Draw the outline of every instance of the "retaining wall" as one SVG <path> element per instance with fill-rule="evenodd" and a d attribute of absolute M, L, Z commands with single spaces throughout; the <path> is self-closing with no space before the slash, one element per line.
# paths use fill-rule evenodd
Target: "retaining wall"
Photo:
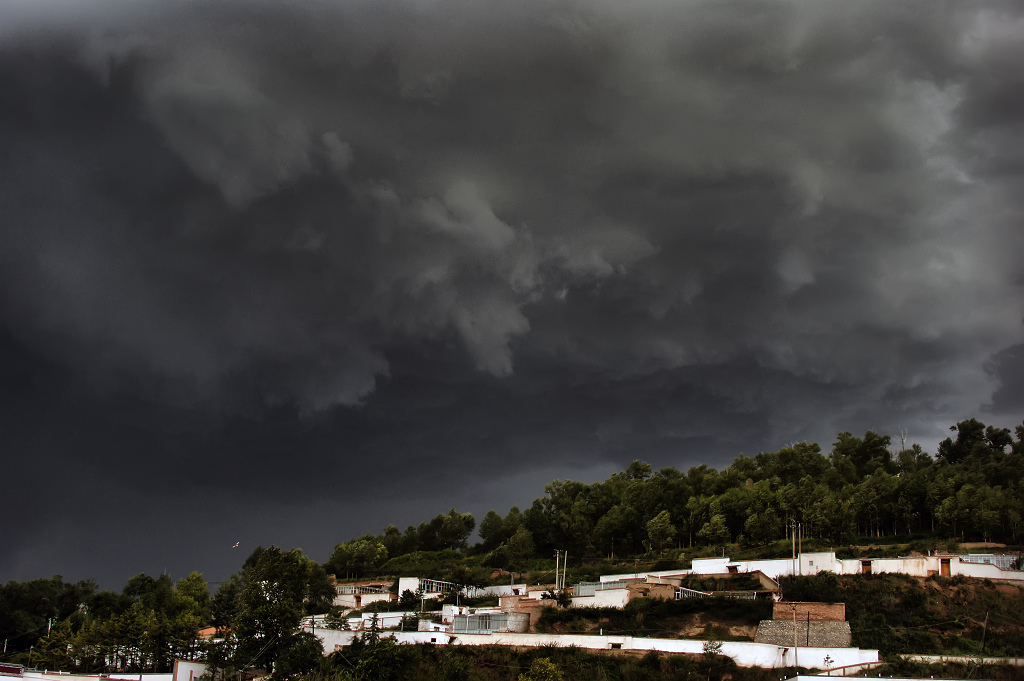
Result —
<path fill-rule="evenodd" d="M 654 651 L 689 654 L 703 654 L 705 641 L 694 639 L 666 639 L 605 635 L 520 634 L 512 633 L 476 634 L 461 634 L 453 635 L 443 632 L 387 632 L 400 643 L 426 643 L 464 645 L 499 645 L 520 647 L 571 646 L 593 650 L 612 649 Z M 740 667 L 781 667 L 798 666 L 821 669 L 878 662 L 878 651 L 853 648 L 802 647 L 797 648 L 750 642 L 722 642 L 721 654 L 732 658 Z M 317 630 L 316 634 L 323 642 L 325 655 L 351 643 L 354 632 L 330 630 Z"/>

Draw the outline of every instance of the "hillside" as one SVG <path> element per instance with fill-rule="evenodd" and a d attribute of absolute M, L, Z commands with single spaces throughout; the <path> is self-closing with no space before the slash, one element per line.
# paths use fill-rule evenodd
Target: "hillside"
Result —
<path fill-rule="evenodd" d="M 981 653 L 983 639 L 985 655 L 1019 656 L 1024 649 L 1024 594 L 1018 586 L 956 577 L 951 579 L 935 576 L 923 578 L 892 574 L 837 576 L 830 573 L 820 573 L 813 577 L 782 578 L 781 584 L 786 600 L 845 603 L 855 646 L 880 650 L 882 654 L 903 653 L 956 654 L 976 655 Z"/>

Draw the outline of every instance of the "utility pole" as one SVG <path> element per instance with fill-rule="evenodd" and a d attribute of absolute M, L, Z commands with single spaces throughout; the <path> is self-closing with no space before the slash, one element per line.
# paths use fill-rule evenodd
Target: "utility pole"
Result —
<path fill-rule="evenodd" d="M 794 667 L 798 667 L 798 653 L 797 624 L 796 604 L 791 602 L 790 606 L 793 613 L 793 628 L 794 650 Z"/>
<path fill-rule="evenodd" d="M 567 550 L 564 554 L 562 566 L 562 571 L 561 590 L 566 590 L 566 579 L 567 565 L 568 555 Z"/>
<path fill-rule="evenodd" d="M 556 549 L 555 552 L 556 557 L 555 580 L 555 586 L 554 588 L 555 592 L 559 592 L 559 568 L 560 550 Z"/>
<path fill-rule="evenodd" d="M 790 523 L 792 546 L 792 570 L 791 574 L 795 577 L 797 573 L 796 562 L 796 521 L 791 519 Z"/>

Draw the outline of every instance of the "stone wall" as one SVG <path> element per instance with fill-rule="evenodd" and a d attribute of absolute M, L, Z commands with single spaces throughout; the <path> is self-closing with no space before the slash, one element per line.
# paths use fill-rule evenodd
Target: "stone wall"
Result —
<path fill-rule="evenodd" d="M 851 647 L 852 633 L 848 622 L 824 621 L 811 620 L 809 627 L 807 621 L 797 621 L 796 626 L 796 643 L 797 647 L 840 648 Z M 755 637 L 755 642 L 790 647 L 794 646 L 794 622 L 784 620 L 764 620 L 759 624 Z"/>

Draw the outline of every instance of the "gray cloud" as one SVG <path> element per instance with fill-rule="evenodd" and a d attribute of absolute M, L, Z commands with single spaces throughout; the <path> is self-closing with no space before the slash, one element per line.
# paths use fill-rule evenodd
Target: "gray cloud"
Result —
<path fill-rule="evenodd" d="M 837 430 L 899 429 L 932 446 L 950 424 L 984 409 L 1013 420 L 1024 311 L 1021 214 L 1024 17 L 1013 3 L 911 5 L 891 2 L 649 3 L 542 1 L 484 6 L 468 2 L 58 3 L 5 1 L 0 36 L 0 269 L 5 353 L 27 366 L 2 388 L 5 404 L 24 404 L 10 446 L 26 479 L 44 479 L 46 457 L 138 488 L 172 468 L 191 468 L 189 494 L 238 497 L 271 479 L 282 504 L 333 499 L 346 472 L 369 463 L 393 472 L 345 494 L 360 504 L 390 488 L 418 490 L 428 479 L 438 492 L 414 496 L 425 514 L 480 497 L 434 475 L 457 467 L 469 483 L 492 485 L 496 461 L 510 480 L 534 480 L 525 470 L 602 473 L 635 457 L 684 467 L 809 438 L 828 444 Z M 42 530 L 27 523 L 16 539 L 30 556 Z M 324 546 L 369 526 L 322 530 Z M 541 490 L 524 488 L 501 499 L 526 504 Z M 49 561 L 25 558 L 18 571 Z"/>

